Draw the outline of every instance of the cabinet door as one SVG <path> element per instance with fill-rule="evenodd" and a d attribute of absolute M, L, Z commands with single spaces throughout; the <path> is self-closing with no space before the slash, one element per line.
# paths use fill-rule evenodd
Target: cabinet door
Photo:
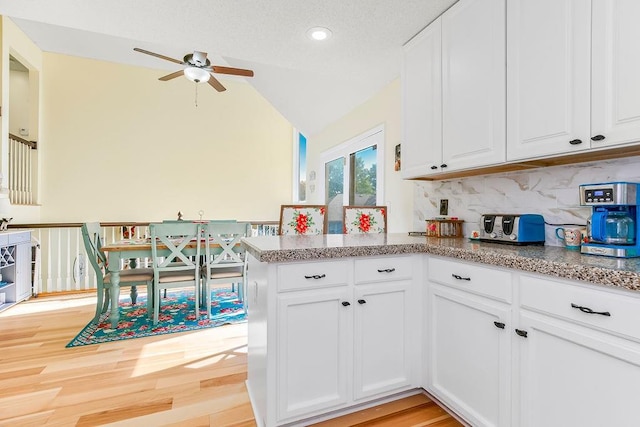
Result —
<path fill-rule="evenodd" d="M 31 294 L 31 245 L 23 243 L 16 245 L 15 270 L 16 301 L 20 301 L 28 298 Z"/>
<path fill-rule="evenodd" d="M 640 2 L 636 0 L 593 0 L 592 97 L 592 136 L 605 136 L 602 140 L 592 142 L 592 148 L 640 141 L 640 77 L 640 25 Z"/>
<path fill-rule="evenodd" d="M 553 318 L 523 311 L 518 327 L 527 332 L 527 338 L 514 337 L 519 340 L 520 356 L 520 399 L 519 412 L 520 426 L 576 426 L 587 427 L 614 426 L 618 427 L 637 426 L 640 419 L 640 406 L 638 400 L 640 393 L 640 345 Z"/>
<path fill-rule="evenodd" d="M 411 382 L 411 372 L 409 335 L 410 289 L 411 281 L 397 281 L 399 282 L 380 283 L 356 286 L 354 310 L 354 398 L 359 399 L 409 386 Z"/>
<path fill-rule="evenodd" d="M 277 346 L 277 393 L 278 420 L 284 420 L 291 417 L 310 414 L 315 411 L 323 410 L 348 402 L 348 361 L 352 355 L 350 345 L 353 307 L 347 290 L 338 288 L 329 289 L 290 293 L 278 295 Z M 349 306 L 344 306 L 342 302 L 349 302 Z"/>
<path fill-rule="evenodd" d="M 515 0 L 507 3 L 507 159 L 511 160 L 577 151 L 590 148 L 590 60 L 591 0 Z"/>
<path fill-rule="evenodd" d="M 511 335 L 508 331 L 512 329 L 509 306 L 473 295 L 430 284 L 428 316 L 428 387 L 432 393 L 474 426 L 510 426 L 510 410 L 511 406 L 510 385 L 511 354 L 510 349 Z"/>
<path fill-rule="evenodd" d="M 402 75 L 403 125 L 402 165 L 401 169 L 403 178 L 414 178 L 439 171 L 442 158 L 442 116 L 441 93 L 441 18 L 438 18 L 405 46 Z"/>
<path fill-rule="evenodd" d="M 447 164 L 446 170 L 501 163 L 505 161 L 505 109 L 506 105 L 505 90 L 506 83 L 505 70 L 505 0 L 460 0 L 442 15 L 443 129 L 443 164 Z"/>

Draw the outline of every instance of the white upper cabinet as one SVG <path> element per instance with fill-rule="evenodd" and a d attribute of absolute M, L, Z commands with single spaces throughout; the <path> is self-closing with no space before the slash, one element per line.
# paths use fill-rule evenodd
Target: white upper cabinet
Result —
<path fill-rule="evenodd" d="M 438 171 L 442 158 L 442 138 L 441 57 L 441 18 L 438 18 L 405 46 L 402 74 L 403 123 L 402 174 L 403 178 L 414 178 Z"/>
<path fill-rule="evenodd" d="M 402 80 L 403 110 L 403 130 L 402 167 L 403 178 L 414 178 L 457 170 L 503 163 L 505 159 L 505 0 L 460 0 L 405 46 Z"/>
<path fill-rule="evenodd" d="M 442 15 L 442 73 L 443 155 L 442 173 L 454 169 L 460 169 L 501 163 L 505 161 L 505 49 L 505 0 L 461 0 Z"/>
<path fill-rule="evenodd" d="M 592 148 L 640 141 L 640 24 L 640 0 L 593 0 L 592 103 Z"/>
<path fill-rule="evenodd" d="M 590 72 L 591 0 L 512 0 L 507 4 L 507 159 L 512 160 L 579 151 L 590 148 Z"/>
<path fill-rule="evenodd" d="M 507 12 L 507 160 L 516 160 L 562 154 L 623 144 L 640 142 L 640 28 L 637 24 L 640 20 L 640 2 L 633 0 L 515 0 L 509 2 Z"/>

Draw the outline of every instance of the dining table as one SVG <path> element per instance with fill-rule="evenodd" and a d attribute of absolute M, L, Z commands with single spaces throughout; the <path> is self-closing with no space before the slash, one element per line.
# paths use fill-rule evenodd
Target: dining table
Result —
<path fill-rule="evenodd" d="M 108 271 L 111 275 L 110 300 L 110 320 L 112 328 L 117 328 L 120 315 L 119 310 L 120 278 L 121 266 L 123 259 L 130 267 L 135 268 L 138 259 L 148 258 L 152 258 L 152 247 L 150 239 L 129 239 L 119 240 L 102 246 L 100 250 L 107 255 L 108 265 Z M 194 256 L 198 254 L 197 250 L 199 244 L 201 248 L 205 246 L 203 240 L 198 241 L 194 240 L 185 246 L 183 253 L 188 256 Z M 171 251 L 163 245 L 158 245 L 157 249 L 159 256 L 168 255 Z M 213 242 L 209 242 L 209 248 L 220 248 L 220 244 Z M 132 287 L 131 295 L 134 300 L 137 295 L 136 287 Z"/>

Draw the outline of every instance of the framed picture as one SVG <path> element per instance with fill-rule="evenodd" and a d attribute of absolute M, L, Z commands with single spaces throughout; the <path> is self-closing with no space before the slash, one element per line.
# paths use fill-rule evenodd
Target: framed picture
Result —
<path fill-rule="evenodd" d="M 399 144 L 395 146 L 395 159 L 394 170 L 396 171 L 400 171 L 401 169 L 401 144 Z"/>

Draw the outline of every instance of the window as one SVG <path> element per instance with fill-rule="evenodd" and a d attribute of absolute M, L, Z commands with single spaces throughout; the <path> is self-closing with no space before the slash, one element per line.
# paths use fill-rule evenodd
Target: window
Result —
<path fill-rule="evenodd" d="M 343 229 L 342 218 L 344 205 L 353 205 L 370 206 L 383 204 L 383 186 L 377 184 L 383 182 L 383 174 L 384 128 L 380 126 L 322 153 L 321 157 L 324 167 L 322 171 L 324 175 L 318 182 L 325 187 L 321 190 L 325 196 L 324 203 L 328 204 L 328 234 L 341 234 Z"/>
<path fill-rule="evenodd" d="M 307 141 L 305 136 L 294 129 L 294 138 L 293 157 L 294 161 L 293 174 L 293 196 L 292 200 L 295 202 L 306 202 L 306 151 Z"/>

